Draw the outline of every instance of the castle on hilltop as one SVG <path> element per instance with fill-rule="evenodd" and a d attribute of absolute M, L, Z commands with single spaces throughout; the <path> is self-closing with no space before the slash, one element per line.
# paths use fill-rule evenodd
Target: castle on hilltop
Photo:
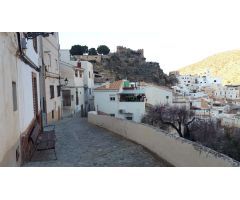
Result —
<path fill-rule="evenodd" d="M 144 57 L 144 50 L 143 49 L 133 50 L 132 49 L 121 46 L 117 46 L 117 50 L 116 53 L 118 54 L 133 53 L 141 57 Z"/>

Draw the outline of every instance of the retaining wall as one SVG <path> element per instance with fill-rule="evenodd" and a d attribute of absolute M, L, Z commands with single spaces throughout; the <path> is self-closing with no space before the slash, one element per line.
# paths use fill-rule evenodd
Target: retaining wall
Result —
<path fill-rule="evenodd" d="M 136 123 L 131 121 L 119 119 L 112 117 L 104 115 L 98 115 L 93 111 L 88 113 L 88 121 L 93 124 L 97 125 L 122 136 L 137 143 L 142 145 L 162 158 L 174 166 L 197 167 L 203 167 L 201 166 L 210 167 L 239 166 L 240 163 L 234 160 L 227 156 L 194 142 L 187 140 L 176 135 L 170 134 L 162 130 L 143 124 Z"/>

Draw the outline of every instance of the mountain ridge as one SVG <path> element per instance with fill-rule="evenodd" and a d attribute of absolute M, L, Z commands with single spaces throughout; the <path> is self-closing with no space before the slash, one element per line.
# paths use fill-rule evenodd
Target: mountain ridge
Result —
<path fill-rule="evenodd" d="M 222 82 L 224 85 L 229 84 L 234 84 L 232 85 L 240 84 L 240 49 L 228 51 L 217 53 L 202 60 L 196 63 L 183 67 L 178 70 L 181 75 L 191 74 L 191 75 L 203 73 L 208 69 L 210 70 L 212 76 L 218 77 L 222 79 Z"/>

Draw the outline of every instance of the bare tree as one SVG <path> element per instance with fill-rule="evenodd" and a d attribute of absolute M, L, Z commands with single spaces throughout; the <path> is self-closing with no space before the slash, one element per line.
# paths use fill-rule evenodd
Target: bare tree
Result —
<path fill-rule="evenodd" d="M 216 120 L 206 119 L 199 119 L 195 117 L 193 112 L 186 109 L 187 108 L 165 105 L 158 105 L 149 107 L 145 116 L 143 117 L 142 122 L 167 130 L 169 126 L 170 127 L 174 128 L 180 136 L 199 143 L 214 150 L 227 155 L 239 161 L 240 161 L 240 128 L 236 128 L 232 127 L 230 128 L 222 127 L 220 123 Z"/>
<path fill-rule="evenodd" d="M 189 128 L 189 133 L 190 131 L 191 135 L 190 139 L 194 141 L 196 141 L 206 146 L 213 146 L 217 142 L 218 138 L 223 136 L 224 132 L 223 128 L 220 127 L 217 122 L 210 119 L 202 120 L 204 119 L 196 119 L 191 125 Z"/>
<path fill-rule="evenodd" d="M 195 120 L 191 125 L 190 130 L 191 136 L 190 140 L 192 140 L 202 144 L 203 145 L 215 150 L 219 152 L 227 155 L 239 161 L 240 161 L 240 129 L 238 128 L 230 127 L 232 128 L 221 127 L 217 121 L 209 120 Z"/>
<path fill-rule="evenodd" d="M 169 126 L 176 130 L 180 137 L 190 138 L 190 132 L 189 127 L 191 123 L 195 120 L 194 114 L 195 113 L 189 110 L 188 110 L 184 107 L 171 106 L 167 105 L 158 105 L 149 108 L 146 115 L 143 118 L 142 122 L 161 127 L 162 126 Z"/>

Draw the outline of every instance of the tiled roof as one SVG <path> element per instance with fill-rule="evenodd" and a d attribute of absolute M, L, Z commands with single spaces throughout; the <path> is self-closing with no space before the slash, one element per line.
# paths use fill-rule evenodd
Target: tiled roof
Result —
<path fill-rule="evenodd" d="M 96 91 L 100 90 L 119 90 L 121 88 L 123 81 L 124 80 L 118 80 L 120 81 L 115 81 L 115 82 L 104 85 L 99 87 L 94 90 L 98 90 Z"/>

